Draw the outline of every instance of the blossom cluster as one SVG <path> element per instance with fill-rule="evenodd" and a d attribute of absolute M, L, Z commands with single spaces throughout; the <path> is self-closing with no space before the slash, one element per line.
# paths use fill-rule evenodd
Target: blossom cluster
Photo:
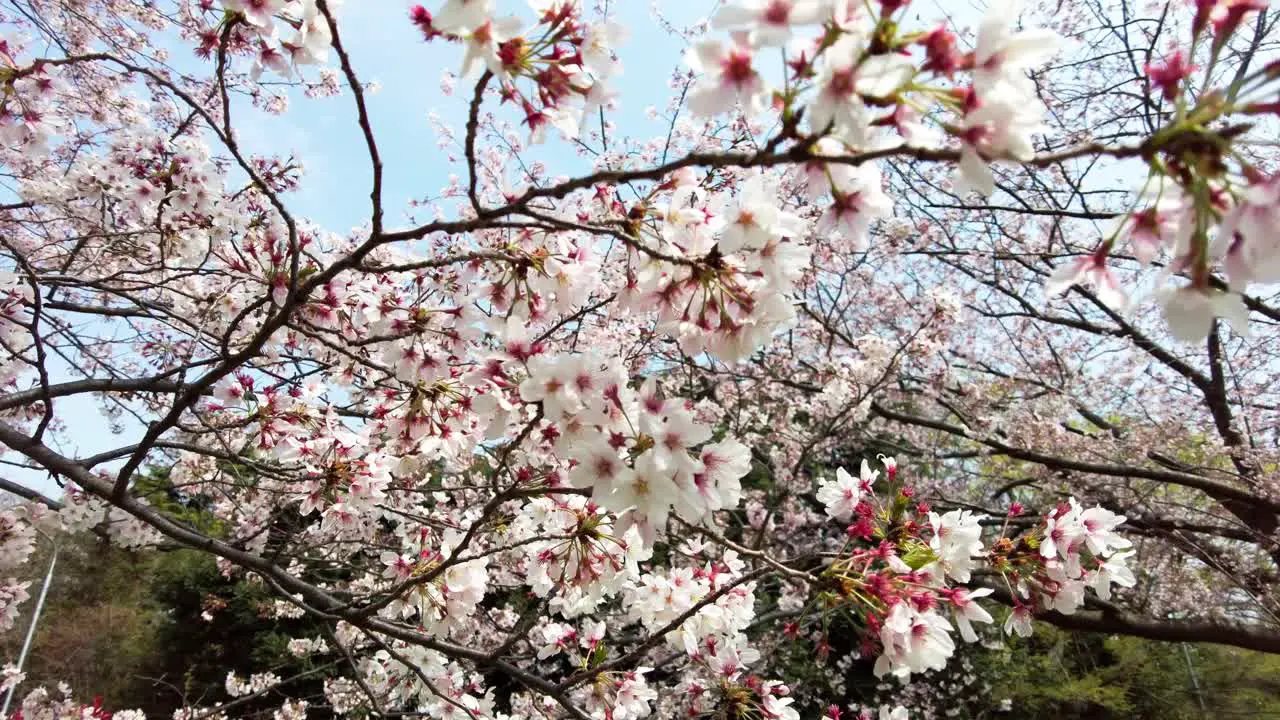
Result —
<path fill-rule="evenodd" d="M 960 36 L 945 26 L 911 32 L 904 29 L 906 3 L 883 3 L 878 9 L 840 0 L 784 0 L 769 3 L 733 2 L 718 10 L 710 25 L 729 34 L 708 36 L 689 51 L 687 61 L 699 79 L 688 94 L 689 110 L 708 117 L 730 112 L 750 117 L 773 112 L 784 124 L 783 140 L 797 140 L 806 151 L 810 191 L 828 203 L 818 232 L 841 231 L 865 249 L 867 225 L 893 210 L 881 191 L 879 172 L 858 154 L 904 146 L 908 153 L 950 142 L 958 159 L 954 190 L 990 196 L 996 189 L 993 161 L 1033 161 L 1044 108 L 1028 73 L 1056 52 L 1061 40 L 1050 30 L 1019 28 L 1020 2 L 995 2 L 980 22 L 972 50 L 962 52 Z M 1157 132 L 1142 155 L 1153 160 L 1135 211 L 1125 214 L 1094 253 L 1062 266 L 1045 285 L 1051 298 L 1084 281 L 1095 286 L 1102 302 L 1124 311 L 1130 297 L 1107 267 L 1114 247 L 1129 238 L 1134 256 L 1145 265 L 1167 248 L 1171 256 L 1156 284 L 1185 271 L 1192 284 L 1162 291 L 1172 333 L 1181 338 L 1202 338 L 1215 315 L 1227 318 L 1240 333 L 1248 329 L 1239 294 L 1250 282 L 1274 282 L 1280 250 L 1264 230 L 1275 207 L 1273 178 L 1248 164 L 1229 172 L 1220 149 L 1240 128 L 1235 124 L 1212 132 L 1222 143 L 1192 143 L 1202 127 L 1224 118 L 1272 113 L 1275 104 L 1266 102 L 1275 74 L 1268 65 L 1228 89 L 1193 103 L 1184 91 L 1197 68 L 1180 50 L 1147 69 L 1153 85 L 1179 106 L 1173 123 Z M 548 125 L 575 139 L 584 116 L 606 101 L 605 82 L 619 70 L 610 48 L 623 36 L 615 23 L 582 23 L 575 3 L 535 2 L 539 31 L 523 32 L 517 19 L 496 17 L 491 3 L 451 1 L 434 13 L 416 6 L 411 17 L 428 39 L 441 36 L 465 42 L 464 76 L 482 61 L 503 85 L 503 100 L 520 104 L 536 141 Z M 667 310 L 663 320 L 714 331 L 729 322 L 732 348 L 710 347 L 720 357 L 737 359 L 791 317 L 781 298 L 795 280 L 786 270 L 768 278 L 783 287 L 754 303 L 755 289 L 723 277 L 722 259 L 742 247 L 744 238 L 804 236 L 804 226 L 766 205 L 751 233 L 729 232 L 715 245 L 686 238 L 675 242 L 682 252 L 707 261 L 649 273 Z M 1260 3 L 1212 3 L 1193 27 L 1192 49 L 1223 46 Z M 1209 269 L 1219 261 L 1230 277 L 1228 293 L 1209 287 Z M 771 83 L 765 63 L 779 47 L 783 56 L 781 88 Z M 808 254 L 794 241 L 779 246 L 791 256 L 780 268 L 804 264 Z M 1220 224 L 1216 241 L 1206 235 L 1206 219 Z M 739 195 L 746 202 L 761 195 L 750 185 Z M 519 90 L 519 78 L 531 80 L 537 92 Z M 755 209 L 747 205 L 739 214 L 755 223 Z M 687 198 L 677 194 L 673 208 L 683 210 Z M 685 341 L 697 333 L 675 333 Z"/>
<path fill-rule="evenodd" d="M 29 520 L 13 510 L 4 510 L 0 515 L 0 570 L 12 571 L 27 562 L 35 550 L 37 532 Z M 20 581 L 16 578 L 10 577 L 0 581 L 0 630 L 8 630 L 14 627 L 21 606 L 30 596 L 28 590 L 31 585 L 31 581 Z"/>
<path fill-rule="evenodd" d="M 32 291 L 30 283 L 15 273 L 3 271 L 0 275 L 0 342 L 7 347 L 19 347 L 25 344 L 28 333 L 23 329 L 29 325 L 25 305 L 30 302 Z M 0 362 L 0 384 L 7 387 L 15 383 L 23 368 L 14 355 Z"/>
<path fill-rule="evenodd" d="M 1127 311 L 1134 302 L 1111 268 L 1112 259 L 1126 252 L 1143 267 L 1155 264 L 1161 267 L 1154 282 L 1171 333 L 1180 340 L 1197 343 L 1214 329 L 1216 318 L 1223 318 L 1237 334 L 1248 335 L 1248 314 L 1242 296 L 1251 284 L 1280 282 L 1280 246 L 1271 230 L 1280 216 L 1280 179 L 1229 148 L 1233 139 L 1254 122 L 1280 112 L 1274 97 L 1280 86 L 1280 75 L 1274 63 L 1239 76 L 1225 86 L 1215 87 L 1219 80 L 1212 75 L 1220 53 L 1250 14 L 1266 8 L 1267 2 L 1248 0 L 1241 2 L 1197 1 L 1188 46 L 1174 48 L 1145 67 L 1146 79 L 1174 109 L 1142 149 L 1148 164 L 1146 176 L 1128 211 L 1120 214 L 1093 252 L 1061 265 L 1047 281 L 1046 291 L 1052 298 L 1077 285 L 1091 286 L 1101 301 L 1117 311 Z M 1225 288 L 1210 282 L 1216 268 L 1226 274 Z M 1177 274 L 1187 277 L 1187 284 L 1169 284 Z M 1195 59 L 1207 53 L 1207 62 L 1201 66 Z"/>
<path fill-rule="evenodd" d="M 614 518 L 601 507 L 577 494 L 560 497 L 539 498 L 531 503 L 529 536 L 537 539 L 526 546 L 525 558 L 531 588 L 536 595 L 550 599 L 550 607 L 565 618 L 579 617 L 593 611 L 606 599 L 616 596 L 625 586 L 628 580 L 639 573 L 639 563 L 649 558 L 651 550 L 644 542 L 636 525 L 621 532 Z M 557 636 L 557 642 L 565 640 L 568 630 Z M 589 629 L 582 637 L 591 638 L 595 633 Z"/>
<path fill-rule="evenodd" d="M 1015 607 L 1005 626 L 1006 630 L 1029 636 L 1033 613 L 1043 609 L 1070 615 L 1085 604 L 1085 588 L 1092 588 L 1100 600 L 1111 600 L 1112 586 L 1133 587 L 1137 580 L 1126 562 L 1133 554 L 1130 541 L 1115 531 L 1125 518 L 1100 507 L 1084 508 L 1072 498 L 1047 513 L 1042 530 L 1036 535 L 1021 538 L 1014 542 L 1002 538 L 991 546 L 990 564 L 1001 573 L 1016 591 Z M 1028 554 L 1038 543 L 1038 557 Z"/>
<path fill-rule="evenodd" d="M 270 672 L 259 673 L 251 675 L 247 680 L 237 676 L 232 670 L 227 676 L 224 683 L 227 694 L 233 698 L 261 692 L 279 684 L 282 679 Z"/>
<path fill-rule="evenodd" d="M 912 501 L 914 490 L 900 480 L 895 459 L 882 457 L 888 488 L 880 493 L 875 487 L 880 474 L 864 460 L 858 478 L 839 468 L 835 478 L 820 482 L 816 496 L 832 519 L 847 524 L 848 543 L 838 559 L 823 572 L 832 584 L 825 601 L 829 606 L 849 607 L 861 617 L 869 632 L 867 643 L 880 649 L 875 668 L 876 675 L 892 674 L 905 679 L 916 673 L 943 669 L 956 648 L 951 634 L 956 628 L 967 643 L 979 640 L 972 623 L 991 623 L 994 617 L 976 601 L 995 592 L 994 586 L 967 587 L 976 572 L 1003 579 L 1013 606 L 1004 631 L 1029 636 L 1034 613 L 1051 610 L 1070 615 L 1086 603 L 1085 588 L 1092 588 L 1101 600 L 1110 600 L 1113 586 L 1133 587 L 1137 580 L 1126 564 L 1130 542 L 1115 531 L 1125 518 L 1100 507 L 1084 508 L 1073 499 L 1051 510 L 1033 530 L 1011 539 L 1003 534 L 985 545 L 982 539 L 984 516 L 961 508 L 938 515 L 926 504 Z"/>
<path fill-rule="evenodd" d="M 22 698 L 20 707 L 14 714 L 26 720 L 145 720 L 145 715 L 139 710 L 124 710 L 110 711 L 103 706 L 102 698 L 98 697 L 91 703 L 85 703 L 74 699 L 71 688 L 64 683 L 58 683 L 56 694 L 41 686 L 30 691 Z"/>
<path fill-rule="evenodd" d="M 50 138 L 63 129 L 59 114 L 53 111 L 53 101 L 67 89 L 56 68 L 37 65 L 19 69 L 14 60 L 26 49 L 17 38 L 7 38 L 0 42 L 0 66 L 4 71 L 0 76 L 0 85 L 4 91 L 3 100 L 0 100 L 0 141 L 5 149 L 18 151 L 36 158 L 45 156 L 49 149 Z"/>
<path fill-rule="evenodd" d="M 661 221 L 655 230 L 633 222 L 630 229 L 637 237 L 642 263 L 636 271 L 629 271 L 621 302 L 633 312 L 657 312 L 657 329 L 677 339 L 683 351 L 693 356 L 705 352 L 730 363 L 745 358 L 796 317 L 792 295 L 808 267 L 811 253 L 806 240 L 810 233 L 808 225 L 779 202 L 778 187 L 759 173 L 739 179 L 739 187 L 711 193 L 702 187 L 714 179 L 710 175 L 700 181 L 695 172 L 678 171 L 659 190 L 670 188 L 663 204 L 654 199 L 653 212 Z"/>
<path fill-rule="evenodd" d="M 531 5 L 538 19 L 528 30 L 516 15 L 497 16 L 494 0 L 449 0 L 434 12 L 421 5 L 414 5 L 409 16 L 428 41 L 438 37 L 461 42 L 464 48 L 461 75 L 470 79 L 483 70 L 499 82 L 502 100 L 518 106 L 535 144 L 544 140 L 548 128 L 555 127 L 566 139 L 576 138 L 585 119 L 591 119 L 597 110 L 611 102 L 614 95 L 610 83 L 623 70 L 612 49 L 627 36 L 624 27 L 615 21 L 588 22 L 577 3 L 548 0 L 532 0 Z"/>
<path fill-rule="evenodd" d="M 590 491 L 593 503 L 622 517 L 619 533 L 635 525 L 648 545 L 672 514 L 695 523 L 710 513 L 737 505 L 741 494 L 739 480 L 750 468 L 749 450 L 731 437 L 712 443 L 712 429 L 697 421 L 685 402 L 664 397 L 658 383 L 649 379 L 638 389 L 631 387 L 620 367 L 587 355 L 571 357 L 534 357 L 529 364 L 529 377 L 518 386 L 521 400 L 540 403 L 542 414 L 555 425 L 543 437 L 566 462 L 555 481 Z"/>
<path fill-rule="evenodd" d="M 216 54 L 225 41 L 222 36 L 234 30 L 237 24 L 247 27 L 253 38 L 250 42 L 256 51 L 251 72 L 255 81 L 266 69 L 288 78 L 302 66 L 323 64 L 329 61 L 332 31 L 316 0 L 223 0 L 222 4 L 226 12 L 218 26 L 205 29 L 200 33 L 198 52 L 206 56 Z M 342 6 L 344 0 L 326 0 L 326 7 L 330 13 L 336 13 Z M 281 29 L 287 29 L 289 36 L 282 36 Z"/>
<path fill-rule="evenodd" d="M 477 674 L 434 651 L 417 647 L 394 645 L 374 652 L 365 661 L 366 683 L 376 692 L 384 695 L 390 702 L 415 705 L 431 717 L 449 718 L 462 717 L 495 717 L 493 690 L 483 691 L 484 684 Z M 361 700 L 359 689 L 351 687 L 349 682 L 336 683 L 326 689 L 326 695 L 345 715 L 348 702 Z"/>

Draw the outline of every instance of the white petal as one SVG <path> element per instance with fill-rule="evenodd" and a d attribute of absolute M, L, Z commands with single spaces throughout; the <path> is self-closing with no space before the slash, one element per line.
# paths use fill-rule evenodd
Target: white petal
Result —
<path fill-rule="evenodd" d="M 1103 268 L 1091 273 L 1099 300 L 1116 312 L 1125 312 L 1129 306 L 1129 297 L 1110 272 Z"/>
<path fill-rule="evenodd" d="M 1205 340 L 1214 316 L 1214 310 L 1211 300 L 1203 292 L 1190 288 L 1181 288 L 1167 293 L 1164 299 L 1164 311 L 1170 330 L 1174 337 L 1185 342 L 1199 342 Z"/>
<path fill-rule="evenodd" d="M 958 173 L 954 181 L 957 193 L 962 195 L 971 191 L 986 197 L 990 196 L 995 190 L 994 176 L 988 164 L 972 148 L 965 148 L 962 152 L 958 167 Z"/>
<path fill-rule="evenodd" d="M 741 4 L 736 3 L 724 7 L 717 12 L 713 18 L 711 24 L 712 28 L 717 30 L 751 24 L 756 18 L 757 13 L 751 11 Z"/>
<path fill-rule="evenodd" d="M 687 100 L 690 111 L 694 114 L 705 117 L 710 117 L 732 109 L 733 92 L 718 85 L 700 85 L 691 92 Z"/>
<path fill-rule="evenodd" d="M 1007 63 L 1016 60 L 1017 65 L 1023 67 L 1035 65 L 1056 53 L 1062 44 L 1062 38 L 1056 33 L 1046 29 L 1034 29 L 1019 33 L 1009 40 L 1003 53 Z"/>
<path fill-rule="evenodd" d="M 1051 298 L 1059 296 L 1063 294 L 1082 279 L 1088 259 L 1077 259 L 1059 266 L 1045 282 L 1044 289 L 1047 296 Z"/>
<path fill-rule="evenodd" d="M 719 63 L 720 59 L 724 54 L 724 48 L 718 40 L 711 39 L 700 43 L 692 49 L 686 52 L 686 63 L 696 72 L 708 72 L 714 69 Z"/>
<path fill-rule="evenodd" d="M 1234 331 L 1241 336 L 1249 336 L 1249 315 L 1241 296 L 1237 293 L 1222 293 L 1213 299 L 1213 307 L 1217 315 L 1227 321 Z"/>
<path fill-rule="evenodd" d="M 858 72 L 857 89 L 860 93 L 874 97 L 887 97 L 908 82 L 914 73 L 914 65 L 909 57 L 896 54 L 871 56 L 860 68 Z"/>

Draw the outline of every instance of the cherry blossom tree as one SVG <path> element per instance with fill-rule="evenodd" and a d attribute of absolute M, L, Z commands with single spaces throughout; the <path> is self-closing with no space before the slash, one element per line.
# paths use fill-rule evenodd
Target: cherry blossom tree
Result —
<path fill-rule="evenodd" d="M 689 42 L 660 137 L 611 137 L 605 114 L 627 113 L 615 48 L 628 34 L 603 8 L 566 0 L 457 0 L 410 9 L 403 22 L 456 51 L 467 123 L 436 130 L 457 159 L 457 181 L 409 204 L 386 196 L 385 168 L 358 61 L 345 47 L 337 0 L 15 0 L 2 5 L 0 140 L 8 199 L 0 208 L 4 352 L 0 436 L 9 464 L 46 471 L 63 489 L 55 499 L 8 479 L 1 486 L 29 501 L 0 515 L 0 563 L 11 569 L 30 557 L 38 534 L 95 531 L 128 548 L 166 542 L 212 553 L 225 574 L 270 587 L 279 617 L 311 615 L 328 629 L 289 648 L 330 658 L 323 697 L 290 697 L 288 677 L 227 671 L 226 697 L 179 709 L 176 719 L 226 717 L 271 692 L 288 698 L 274 716 L 420 714 L 438 718 L 768 717 L 905 717 L 903 706 L 857 708 L 792 687 L 782 651 L 798 646 L 832 668 L 864 656 L 871 674 L 898 682 L 945 667 L 966 641 L 1032 633 L 1034 618 L 1065 627 L 1280 652 L 1276 337 L 1280 202 L 1271 147 L 1280 85 L 1273 16 L 1260 0 L 1143 3 L 1098 0 L 1041 8 L 998 2 L 966 23 L 899 0 L 731 0 L 695 29 L 655 20 Z M 241 146 L 238 101 L 285 113 L 289 90 L 347 100 L 371 169 L 367 223 L 343 235 L 294 213 L 290 194 L 308 179 L 292 156 L 257 156 Z M 88 396 L 123 423 L 119 447 L 89 456 L 65 452 L 59 439 L 86 432 L 71 403 Z M 133 482 L 152 466 L 217 519 L 210 530 L 149 506 Z M 63 689 L 24 688 L 23 718 L 106 715 Z M 0 586 L 0 627 L 13 627 L 32 589 L 13 579 Z M 565 174 L 534 159 L 539 142 L 574 148 L 586 167 Z"/>

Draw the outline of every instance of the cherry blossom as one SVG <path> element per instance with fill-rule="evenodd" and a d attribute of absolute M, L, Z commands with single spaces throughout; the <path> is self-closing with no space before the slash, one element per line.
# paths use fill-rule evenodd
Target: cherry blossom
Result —
<path fill-rule="evenodd" d="M 90 532 L 129 550 L 169 544 L 210 554 L 226 579 L 262 584 L 265 618 L 323 620 L 328 632 L 290 635 L 281 646 L 321 674 L 316 697 L 295 697 L 284 671 L 229 667 L 221 690 L 177 709 L 174 718 L 220 717 L 227 704 L 261 694 L 281 720 L 318 712 L 462 718 L 833 717 L 865 705 L 842 693 L 850 671 L 928 683 L 927 673 L 967 662 L 958 644 L 1033 634 L 1037 621 L 1147 636 L 1202 637 L 1251 648 L 1275 642 L 1275 601 L 1258 559 L 1276 555 L 1274 289 L 1277 273 L 1275 160 L 1265 133 L 1275 123 L 1278 73 L 1249 47 L 1269 47 L 1256 1 L 1170 5 L 1168 23 L 1090 0 L 1082 13 L 997 2 L 975 27 L 903 1 L 735 0 L 687 32 L 659 11 L 658 26 L 691 47 L 650 110 L 632 107 L 619 52 L 633 16 L 570 0 L 447 0 L 396 15 L 408 36 L 459 62 L 421 133 L 383 133 L 409 98 L 374 102 L 364 21 L 379 9 L 324 0 L 92 4 L 70 14 L 35 2 L 0 44 L 0 158 L 9 179 L 0 235 L 0 440 L 8 463 L 58 479 L 58 498 L 6 480 L 19 498 L 0 515 L 0 628 L 16 627 L 30 607 L 30 558 L 65 534 Z M 358 216 L 335 229 L 300 211 L 331 178 L 306 170 L 324 149 L 252 142 L 257 113 L 345 115 L 369 172 L 340 173 Z M 23 717 L 104 717 L 109 710 L 25 684 L 16 667 L 3 679 L 25 695 Z M 1150 59 L 1123 46 L 1112 11 L 1153 33 Z M 880 717 L 901 720 L 910 696 L 894 681 L 875 702 Z M 84 428 L 85 402 L 100 408 L 105 427 Z M 157 482 L 171 493 L 153 505 L 141 488 Z M 1150 87 L 1153 100 L 1134 110 L 1132 88 Z M 108 449 L 79 451 L 89 429 Z M 427 168 L 406 192 L 404 167 Z"/>
<path fill-rule="evenodd" d="M 1224 256 L 1223 263 L 1233 289 L 1243 290 L 1250 282 L 1268 283 L 1280 281 L 1280 245 L 1271 229 L 1280 217 L 1280 182 L 1275 177 L 1250 183 L 1241 201 L 1224 217 L 1218 232 L 1218 254 Z"/>
<path fill-rule="evenodd" d="M 513 16 L 494 19 L 489 19 L 467 30 L 463 36 L 466 50 L 463 56 L 460 74 L 464 79 L 474 76 L 483 64 L 489 71 L 502 77 L 507 76 L 506 63 L 498 51 L 506 41 L 518 39 L 521 28 L 521 21 Z"/>
<path fill-rule="evenodd" d="M 734 33 L 727 44 L 718 39 L 708 39 L 700 42 L 686 54 L 686 61 L 693 70 L 702 76 L 689 96 L 689 107 L 695 113 L 707 116 L 719 114 L 739 104 L 748 116 L 760 112 L 766 103 L 767 87 L 762 76 L 754 67 L 753 51 L 745 33 Z"/>
<path fill-rule="evenodd" d="M 1042 29 L 1016 31 L 1015 27 L 1023 4 L 1017 0 L 1001 0 L 989 4 L 978 31 L 977 43 L 974 53 L 974 87 L 984 94 L 1003 81 L 1021 79 L 1021 74 L 1055 53 L 1059 42 L 1058 34 Z"/>
<path fill-rule="evenodd" d="M 712 27 L 717 29 L 734 28 L 747 28 L 751 43 L 757 46 L 783 46 L 792 38 L 792 26 L 814 25 L 825 19 L 823 3 L 816 0 L 736 0 L 726 4 L 718 10 L 712 20 Z"/>
<path fill-rule="evenodd" d="M 851 518 L 856 507 L 861 498 L 861 487 L 863 481 L 850 475 L 842 468 L 838 468 L 834 483 L 828 480 L 820 483 L 816 496 L 818 500 L 826 507 L 826 511 L 829 516 L 840 521 L 847 521 Z"/>
<path fill-rule="evenodd" d="M 956 178 L 957 188 L 962 191 L 972 191 L 983 196 L 990 196 L 995 190 L 995 179 L 990 167 L 990 160 L 1006 157 L 1016 160 L 1028 160 L 1033 156 L 1032 135 L 1039 129 L 1042 107 L 1020 83 L 1002 83 L 981 94 L 970 91 L 962 126 L 962 140 L 964 144 L 958 166 Z"/>
<path fill-rule="evenodd" d="M 1163 308 L 1170 330 L 1176 338 L 1185 342 L 1196 342 L 1202 340 L 1211 330 L 1216 318 L 1223 318 L 1236 333 L 1248 335 L 1248 313 L 1238 294 L 1188 286 L 1164 291 L 1162 299 Z"/>
<path fill-rule="evenodd" d="M 900 602 L 893 608 L 885 622 L 880 637 L 885 649 L 877 661 L 875 671 L 877 677 L 889 673 L 902 677 L 932 669 L 936 670 L 944 667 L 955 646 L 950 636 L 951 626 L 945 619 L 932 610 L 921 612 L 911 607 L 909 602 Z"/>
<path fill-rule="evenodd" d="M 970 592 L 961 588 L 954 591 L 947 600 L 954 606 L 953 613 L 954 619 L 963 639 L 967 642 L 975 642 L 979 639 L 972 627 L 973 622 L 991 623 L 993 619 L 989 613 L 973 600 L 977 598 L 987 596 L 994 592 L 991 588 L 980 588 Z"/>
<path fill-rule="evenodd" d="M 274 15 L 284 9 L 287 0 L 227 0 L 226 5 L 231 9 L 241 12 L 246 21 L 260 28 L 270 28 L 273 24 Z"/>
<path fill-rule="evenodd" d="M 933 536 L 930 546 L 937 555 L 941 569 L 951 578 L 959 582 L 968 582 L 975 558 L 982 550 L 980 518 L 965 510 L 953 510 L 941 516 L 930 512 L 929 520 L 933 530 Z"/>
<path fill-rule="evenodd" d="M 911 78 L 913 67 L 909 59 L 899 55 L 882 55 L 864 56 L 863 40 L 855 35 L 846 35 L 825 53 L 823 69 L 817 80 L 819 90 L 809 107 L 809 125 L 816 134 L 832 130 L 839 137 L 854 146 L 864 146 L 867 142 L 872 118 L 863 98 L 878 99 L 888 97 Z"/>
<path fill-rule="evenodd" d="M 1144 264 L 1150 264 L 1163 249 L 1171 249 L 1176 256 L 1184 254 L 1190 243 L 1190 237 L 1193 227 L 1186 202 L 1171 192 L 1159 197 L 1152 206 L 1130 214 L 1118 221 L 1116 232 L 1117 237 L 1127 237 L 1128 243 L 1135 257 Z"/>
<path fill-rule="evenodd" d="M 819 219 L 817 229 L 821 232 L 839 232 L 850 240 L 856 249 L 864 249 L 868 246 L 867 236 L 871 223 L 875 220 L 889 216 L 892 212 L 892 202 L 882 190 L 880 170 L 874 165 L 866 164 L 857 167 L 846 173 L 833 172 L 832 204 Z"/>
<path fill-rule="evenodd" d="M 455 32 L 473 30 L 485 24 L 492 16 L 494 4 L 491 0 L 446 0 L 443 6 L 431 15 L 433 26 L 443 32 Z"/>
<path fill-rule="evenodd" d="M 1129 305 L 1129 298 L 1107 266 L 1105 256 L 1096 254 L 1083 257 L 1062 265 L 1046 280 L 1045 287 L 1046 296 L 1053 297 L 1061 295 L 1073 286 L 1087 281 L 1091 284 L 1101 300 L 1110 307 L 1122 311 Z"/>

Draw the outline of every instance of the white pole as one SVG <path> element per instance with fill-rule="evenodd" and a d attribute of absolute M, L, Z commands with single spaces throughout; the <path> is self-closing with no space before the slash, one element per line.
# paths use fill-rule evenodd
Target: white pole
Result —
<path fill-rule="evenodd" d="M 1181 645 L 1184 657 L 1186 662 L 1193 691 L 1198 702 L 1202 718 L 1208 718 L 1208 710 L 1197 675 L 1193 662 L 1188 643 L 1184 642 Z"/>
<path fill-rule="evenodd" d="M 17 663 L 17 670 L 21 672 L 33 641 L 36 629 L 54 572 L 58 553 L 58 549 L 55 545 L 48 570 L 42 586 L 24 642 Z M 7 718 L 9 709 L 16 687 L 11 685 L 6 694 L 2 709 L 0 709 L 0 718 Z"/>

